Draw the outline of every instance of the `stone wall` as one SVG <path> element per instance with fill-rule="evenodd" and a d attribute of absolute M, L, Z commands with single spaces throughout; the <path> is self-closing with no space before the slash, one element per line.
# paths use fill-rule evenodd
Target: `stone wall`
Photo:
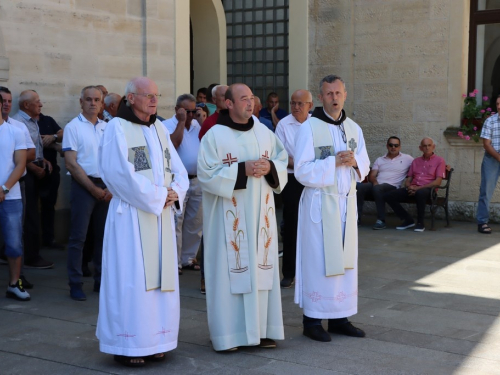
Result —
<path fill-rule="evenodd" d="M 450 126 L 458 126 L 460 121 L 462 100 L 461 94 L 466 92 L 466 77 L 467 69 L 469 0 L 309 0 L 309 86 L 315 97 L 318 92 L 318 82 L 324 76 L 331 73 L 341 75 L 346 81 L 348 93 L 346 111 L 363 129 L 371 161 L 385 153 L 385 142 L 390 135 L 396 135 L 402 139 L 402 151 L 419 157 L 418 143 L 425 136 L 431 136 L 437 144 L 436 153 L 442 156 L 454 169 L 451 197 L 454 217 L 462 219 L 472 219 L 479 189 L 482 147 L 451 146 L 443 135 L 443 131 Z M 500 202 L 500 188 L 493 197 L 494 202 Z"/>
<path fill-rule="evenodd" d="M 162 96 L 160 103 L 159 113 L 169 117 L 172 113 L 175 94 L 174 33 L 175 21 L 174 14 L 175 0 L 147 0 L 146 17 L 143 17 L 142 0 L 72 0 L 68 1 L 48 0 L 10 0 L 0 2 L 0 84 L 10 87 L 15 101 L 22 90 L 33 89 L 38 92 L 44 105 L 43 113 L 52 116 L 62 127 L 80 112 L 79 100 L 80 90 L 88 84 L 104 84 L 110 92 L 123 94 L 126 82 L 133 77 L 146 74 L 157 82 Z M 65 175 L 64 160 L 59 160 L 62 167 L 62 185 L 58 202 L 59 218 L 68 217 L 63 213 L 69 209 L 69 177 Z M 66 220 L 60 219 L 60 228 L 68 225 Z M 12 113 L 18 111 L 15 103 Z M 147 39 L 145 49 L 143 43 Z"/>

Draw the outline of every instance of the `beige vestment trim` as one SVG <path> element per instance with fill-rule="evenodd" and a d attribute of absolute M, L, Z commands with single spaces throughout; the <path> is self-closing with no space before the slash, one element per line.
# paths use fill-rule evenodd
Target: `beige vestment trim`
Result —
<path fill-rule="evenodd" d="M 356 262 L 357 236 L 356 193 L 356 186 L 355 171 L 351 167 L 351 183 L 348 195 L 343 197 L 338 192 L 337 177 L 335 177 L 334 184 L 317 190 L 321 195 L 321 204 L 325 267 L 326 276 L 344 275 L 346 269 L 354 269 Z M 335 157 L 336 153 L 332 137 L 329 128 L 329 124 L 312 116 L 309 120 L 311 125 L 315 155 L 316 160 L 322 160 L 329 156 Z M 356 124 L 347 118 L 343 123 L 348 147 L 356 153 L 358 134 Z M 345 219 L 342 215 L 339 202 L 340 199 L 346 199 L 347 203 Z M 342 221 L 345 221 L 345 233 L 342 233 Z"/>
<path fill-rule="evenodd" d="M 273 286 L 274 263 L 278 250 L 278 240 L 274 207 L 274 196 L 271 188 L 263 176 L 261 177 L 259 220 L 258 233 L 248 233 L 245 218 L 244 196 L 249 193 L 244 189 L 234 191 L 231 199 L 220 197 L 223 207 L 228 260 L 228 268 L 232 294 L 237 294 L 251 293 L 251 276 L 249 260 L 248 236 L 257 236 L 257 290 L 271 290 Z M 236 136 L 237 131 L 225 126 L 217 125 L 212 128 L 216 142 L 217 152 L 222 163 L 233 168 L 238 168 L 238 163 L 246 160 L 238 160 L 238 145 Z M 270 159 L 275 151 L 272 146 L 271 138 L 273 135 L 263 126 L 254 126 L 247 134 L 253 132 L 258 142 L 260 157 Z"/>
<path fill-rule="evenodd" d="M 146 291 L 161 288 L 161 291 L 175 291 L 175 275 L 167 270 L 173 264 L 177 264 L 176 251 L 173 246 L 173 235 L 171 221 L 171 206 L 163 209 L 161 216 L 162 240 L 160 253 L 158 226 L 156 215 L 137 209 L 144 264 Z M 154 180 L 149 149 L 140 125 L 120 119 L 127 143 L 129 154 L 129 162 L 134 166 L 135 172 L 147 178 L 154 184 Z M 164 176 L 164 187 L 170 187 L 172 181 L 169 143 L 161 123 L 157 120 L 152 126 L 155 127 L 162 149 Z"/>

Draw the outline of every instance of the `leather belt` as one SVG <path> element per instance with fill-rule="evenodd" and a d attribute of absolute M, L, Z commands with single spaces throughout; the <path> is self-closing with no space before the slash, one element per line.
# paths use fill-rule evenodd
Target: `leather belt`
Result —
<path fill-rule="evenodd" d="M 89 176 L 86 176 L 93 182 L 99 184 L 104 184 L 103 180 L 101 178 L 97 178 Z"/>

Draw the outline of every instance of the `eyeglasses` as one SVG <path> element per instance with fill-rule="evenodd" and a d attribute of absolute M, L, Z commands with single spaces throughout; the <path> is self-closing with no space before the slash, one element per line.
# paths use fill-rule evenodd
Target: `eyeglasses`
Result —
<path fill-rule="evenodd" d="M 157 99 L 161 97 L 161 94 L 143 93 L 132 93 L 132 94 L 141 96 L 145 97 L 150 100 L 154 98 Z"/>
<path fill-rule="evenodd" d="M 400 146 L 401 145 L 397 144 L 388 143 L 388 146 L 392 148 L 396 148 Z"/>
<path fill-rule="evenodd" d="M 197 111 L 198 110 L 185 110 L 186 114 L 190 114 L 194 115 Z"/>
<path fill-rule="evenodd" d="M 297 105 L 299 108 L 303 108 L 305 104 L 310 103 L 312 102 L 300 102 L 290 101 L 290 106 L 293 107 Z"/>

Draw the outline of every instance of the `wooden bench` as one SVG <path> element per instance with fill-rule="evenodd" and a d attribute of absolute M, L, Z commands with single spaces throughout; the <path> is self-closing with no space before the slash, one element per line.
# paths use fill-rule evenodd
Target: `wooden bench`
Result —
<path fill-rule="evenodd" d="M 454 169 L 447 165 L 446 174 L 442 181 L 441 186 L 438 187 L 432 190 L 430 195 L 427 200 L 426 204 L 430 206 L 431 220 L 431 231 L 434 231 L 435 217 L 436 212 L 440 207 L 444 209 L 445 213 L 446 223 L 447 221 L 446 227 L 450 227 L 449 214 L 448 204 L 449 198 L 449 191 L 452 174 Z M 416 204 L 416 201 L 414 197 L 410 197 L 401 203 Z M 370 193 L 365 196 L 365 201 L 374 201 L 374 199 L 371 193 Z"/>

